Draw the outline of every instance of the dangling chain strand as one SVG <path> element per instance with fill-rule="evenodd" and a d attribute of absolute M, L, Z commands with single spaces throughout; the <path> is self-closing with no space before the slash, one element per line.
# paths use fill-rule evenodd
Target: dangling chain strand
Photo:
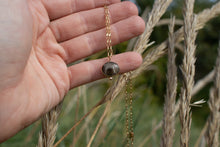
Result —
<path fill-rule="evenodd" d="M 133 122 L 133 106 L 132 108 L 133 100 L 133 87 L 132 82 L 129 76 L 129 80 L 128 80 L 130 84 L 129 83 L 130 92 L 129 99 L 130 103 L 129 104 L 130 118 L 130 136 L 129 136 L 131 140 L 131 146 L 133 146 L 134 137 Z"/>
<path fill-rule="evenodd" d="M 128 106 L 129 101 L 128 103 L 129 99 L 128 96 L 129 98 L 128 93 L 128 81 L 126 78 L 126 85 L 125 89 L 126 87 L 125 96 L 125 102 L 126 116 L 126 123 L 125 121 L 126 125 L 125 128 L 126 126 L 126 134 L 127 138 L 126 136 L 127 142 L 127 146 L 129 147 L 130 145 L 130 144 L 129 141 L 130 143 L 129 134 L 130 134 L 129 131 L 130 133 L 129 128 L 129 110 L 128 112 L 129 108 L 129 104 Z"/>
<path fill-rule="evenodd" d="M 126 137 L 127 141 L 127 147 L 133 147 L 134 138 L 133 121 L 133 109 L 132 105 L 133 101 L 133 97 L 132 93 L 133 87 L 130 77 L 126 77 L 126 84 L 125 89 L 126 87 L 125 95 L 125 99 L 126 105 L 125 103 L 126 113 L 126 131 L 127 139 Z"/>
<path fill-rule="evenodd" d="M 105 4 L 104 8 L 105 14 L 106 30 L 106 42 L 107 52 L 109 60 L 110 63 L 113 53 L 112 45 L 111 36 L 111 29 L 110 25 L 111 25 L 110 17 L 110 13 L 108 8 Z"/>

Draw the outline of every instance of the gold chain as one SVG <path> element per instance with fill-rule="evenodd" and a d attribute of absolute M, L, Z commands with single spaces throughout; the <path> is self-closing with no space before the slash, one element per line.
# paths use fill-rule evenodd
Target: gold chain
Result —
<path fill-rule="evenodd" d="M 134 139 L 133 121 L 133 109 L 132 105 L 133 101 L 133 97 L 132 92 L 133 88 L 132 83 L 130 77 L 127 77 L 125 74 L 126 78 L 126 93 L 125 97 L 126 105 L 125 103 L 126 111 L 126 125 L 127 147 L 133 147 Z M 106 32 L 106 41 L 107 53 L 109 61 L 110 63 L 113 53 L 111 37 L 111 26 L 110 13 L 108 8 L 105 4 L 104 9 L 105 18 Z M 112 79 L 111 75 L 110 78 L 111 79 Z"/>
<path fill-rule="evenodd" d="M 132 82 L 129 76 L 126 80 L 126 84 L 125 99 L 126 105 L 125 103 L 126 113 L 126 131 L 127 139 L 126 137 L 127 141 L 127 147 L 133 147 L 134 140 L 134 136 L 133 121 L 133 106 L 132 108 L 133 98 L 132 92 L 133 90 Z"/>
<path fill-rule="evenodd" d="M 110 13 L 108 8 L 105 4 L 104 8 L 105 14 L 105 19 L 106 25 L 105 23 L 106 27 L 106 42 L 107 52 L 109 60 L 110 62 L 113 54 L 112 44 L 111 37 L 111 29 L 110 24 L 111 26 Z"/>

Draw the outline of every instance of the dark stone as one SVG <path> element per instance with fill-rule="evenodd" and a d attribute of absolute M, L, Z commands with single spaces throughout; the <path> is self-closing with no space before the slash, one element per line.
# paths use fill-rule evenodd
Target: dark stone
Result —
<path fill-rule="evenodd" d="M 104 64 L 102 68 L 102 72 L 107 76 L 110 77 L 115 75 L 119 73 L 120 69 L 117 63 L 112 62 L 108 62 Z"/>

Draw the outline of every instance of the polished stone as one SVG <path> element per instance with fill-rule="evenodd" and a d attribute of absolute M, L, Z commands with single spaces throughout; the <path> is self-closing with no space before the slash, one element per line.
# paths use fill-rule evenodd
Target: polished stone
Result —
<path fill-rule="evenodd" d="M 104 64 L 102 68 L 102 72 L 107 76 L 110 77 L 115 75 L 119 73 L 120 69 L 117 63 L 113 62 L 108 62 Z"/>

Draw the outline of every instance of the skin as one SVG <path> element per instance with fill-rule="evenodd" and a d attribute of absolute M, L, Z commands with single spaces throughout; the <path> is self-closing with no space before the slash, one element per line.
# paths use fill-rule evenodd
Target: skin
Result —
<path fill-rule="evenodd" d="M 105 32 L 104 11 L 103 7 L 106 1 L 102 0 L 10 0 L 0 0 L 0 81 L 0 143 L 11 137 L 21 130 L 35 121 L 42 115 L 58 104 L 69 90 L 75 87 L 100 79 L 105 77 L 100 70 L 102 66 L 107 60 L 107 58 L 83 62 L 67 67 L 67 65 L 105 49 Z M 144 22 L 138 15 L 138 11 L 135 5 L 129 2 L 122 3 L 118 0 L 110 0 L 106 2 L 108 3 L 111 17 L 112 43 L 114 45 L 141 34 L 144 30 L 145 26 Z M 137 53 L 129 52 L 113 56 L 112 61 L 119 64 L 122 73 L 138 68 L 142 62 L 141 56 Z"/>

